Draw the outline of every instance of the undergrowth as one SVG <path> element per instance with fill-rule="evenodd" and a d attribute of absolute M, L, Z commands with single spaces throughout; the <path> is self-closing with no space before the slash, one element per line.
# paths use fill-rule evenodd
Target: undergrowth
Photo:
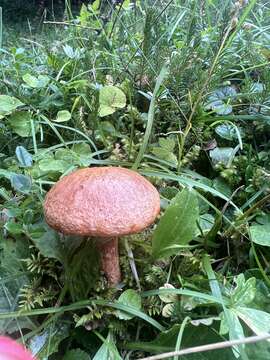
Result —
<path fill-rule="evenodd" d="M 9 334 L 26 344 L 39 359 L 137 359 L 152 354 L 229 339 L 241 339 L 250 335 L 270 332 L 269 289 L 270 172 L 269 131 L 270 124 L 269 23 L 270 8 L 266 1 L 175 0 L 166 2 L 149 0 L 113 5 L 95 2 L 91 5 L 83 5 L 78 16 L 68 11 L 63 20 L 40 24 L 38 32 L 32 32 L 30 23 L 26 35 L 18 38 L 4 21 L 0 66 L 0 333 Z M 120 261 L 123 282 L 116 288 L 109 288 L 105 276 L 101 273 L 96 249 L 92 240 L 58 234 L 45 224 L 42 207 L 46 193 L 59 178 L 79 168 L 101 166 L 125 166 L 138 171 L 152 182 L 160 192 L 161 213 L 154 226 L 142 233 L 120 239 Z M 267 342 L 201 353 L 199 359 L 268 359 L 270 354 Z M 198 359 L 198 354 L 193 354 L 182 359 Z"/>

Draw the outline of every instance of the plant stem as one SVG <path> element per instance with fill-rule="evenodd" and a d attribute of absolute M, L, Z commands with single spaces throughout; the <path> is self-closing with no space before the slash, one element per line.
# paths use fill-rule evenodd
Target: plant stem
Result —
<path fill-rule="evenodd" d="M 97 241 L 97 247 L 99 251 L 100 255 L 101 262 L 101 266 L 110 285 L 114 286 L 118 284 L 121 280 L 121 274 L 119 265 L 118 242 L 118 238 L 106 239 L 100 239 L 100 237 Z"/>

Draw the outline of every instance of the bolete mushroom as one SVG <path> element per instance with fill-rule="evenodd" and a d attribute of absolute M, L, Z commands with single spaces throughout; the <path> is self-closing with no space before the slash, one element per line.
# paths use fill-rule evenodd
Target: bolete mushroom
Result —
<path fill-rule="evenodd" d="M 27 349 L 12 339 L 6 336 L 0 336 L 0 359 L 3 360 L 35 360 L 35 359 Z"/>
<path fill-rule="evenodd" d="M 139 232 L 153 223 L 160 210 L 160 202 L 159 193 L 149 181 L 134 171 L 119 167 L 93 167 L 78 170 L 60 179 L 46 195 L 44 206 L 45 219 L 52 228 L 64 234 L 86 236 L 96 238 L 98 248 L 100 252 L 101 265 L 110 285 L 116 285 L 121 279 L 118 250 L 118 237 Z"/>

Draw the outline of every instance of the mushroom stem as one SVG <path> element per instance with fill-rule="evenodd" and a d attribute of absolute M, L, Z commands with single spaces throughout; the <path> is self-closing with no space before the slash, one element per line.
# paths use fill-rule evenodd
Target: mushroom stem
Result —
<path fill-rule="evenodd" d="M 101 262 L 101 266 L 110 285 L 117 285 L 121 280 L 121 274 L 119 265 L 118 244 L 118 238 L 112 238 L 110 239 L 102 239 L 102 241 L 98 241 L 97 243 L 97 247 L 99 251 L 100 255 Z"/>

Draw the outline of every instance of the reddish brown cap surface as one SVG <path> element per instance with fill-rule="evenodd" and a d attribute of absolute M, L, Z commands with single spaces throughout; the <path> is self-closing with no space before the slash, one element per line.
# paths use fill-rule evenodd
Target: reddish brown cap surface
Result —
<path fill-rule="evenodd" d="M 66 176 L 57 182 L 47 194 L 44 205 L 45 218 L 47 222 L 51 227 L 64 234 L 103 237 L 112 237 L 135 233 L 140 231 L 153 223 L 160 210 L 160 202 L 159 193 L 151 183 L 136 172 L 124 168 L 114 167 L 94 167 L 92 168 L 80 169 Z"/>

